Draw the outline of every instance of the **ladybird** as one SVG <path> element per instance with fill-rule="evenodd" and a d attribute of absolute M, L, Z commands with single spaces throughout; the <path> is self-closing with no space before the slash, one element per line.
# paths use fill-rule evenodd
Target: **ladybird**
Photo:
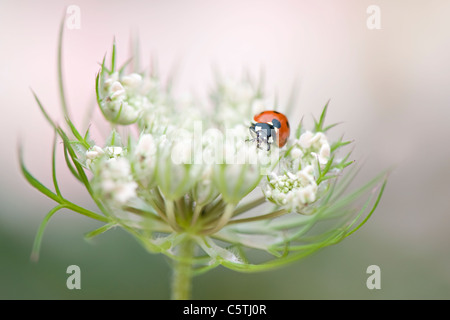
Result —
<path fill-rule="evenodd" d="M 253 138 L 252 142 L 256 140 L 257 147 L 262 149 L 261 145 L 265 145 L 268 152 L 270 150 L 270 146 L 275 142 L 279 148 L 283 147 L 286 143 L 289 137 L 290 133 L 290 126 L 287 117 L 283 114 L 279 112 L 275 111 L 264 111 L 254 116 L 254 123 L 248 128 Z"/>

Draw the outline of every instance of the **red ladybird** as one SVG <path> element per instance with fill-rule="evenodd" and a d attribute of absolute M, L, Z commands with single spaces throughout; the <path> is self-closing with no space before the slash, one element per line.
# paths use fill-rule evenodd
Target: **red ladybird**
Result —
<path fill-rule="evenodd" d="M 286 143 L 289 137 L 290 133 L 290 128 L 289 123 L 287 117 L 283 114 L 279 112 L 275 111 L 264 111 L 254 116 L 254 122 L 249 128 L 250 132 L 257 143 L 257 147 L 261 149 L 261 144 L 265 144 L 268 152 L 270 150 L 270 146 L 274 141 L 276 144 L 279 148 L 283 147 Z"/>

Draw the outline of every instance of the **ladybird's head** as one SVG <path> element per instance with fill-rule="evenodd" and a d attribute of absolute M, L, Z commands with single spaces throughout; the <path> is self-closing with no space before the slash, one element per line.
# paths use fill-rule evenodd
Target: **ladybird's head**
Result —
<path fill-rule="evenodd" d="M 264 149 L 268 151 L 270 150 L 270 145 L 274 143 L 276 139 L 278 129 L 281 127 L 281 123 L 277 120 L 273 118 L 273 122 L 263 123 L 254 123 L 248 128 L 253 138 L 251 141 L 256 141 L 257 147 L 260 149 Z"/>

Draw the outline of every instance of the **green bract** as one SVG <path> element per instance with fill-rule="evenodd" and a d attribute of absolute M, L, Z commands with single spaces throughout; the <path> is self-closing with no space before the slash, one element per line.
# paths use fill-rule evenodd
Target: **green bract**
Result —
<path fill-rule="evenodd" d="M 248 128 L 254 114 L 260 111 L 265 98 L 261 83 L 256 85 L 248 79 L 232 83 L 220 80 L 210 96 L 214 112 L 208 116 L 207 108 L 194 101 L 178 101 L 155 73 L 149 74 L 116 66 L 116 49 L 113 45 L 111 64 L 107 66 L 104 59 L 95 83 L 98 107 L 112 127 L 107 141 L 92 141 L 88 131 L 82 133 L 71 120 L 66 106 L 62 81 L 60 76 L 61 99 L 67 123 L 66 129 L 57 125 L 46 112 L 36 95 L 36 100 L 44 115 L 56 132 L 55 144 L 62 139 L 67 168 L 86 189 L 98 207 L 98 212 L 92 212 L 69 201 L 59 188 L 55 167 L 55 148 L 53 148 L 53 190 L 43 185 L 30 174 L 21 160 L 22 171 L 30 184 L 57 203 L 43 221 L 37 234 L 32 256 L 37 257 L 44 229 L 50 217 L 60 209 L 66 208 L 104 223 L 102 227 L 88 233 L 86 237 L 94 237 L 116 226 L 121 227 L 134 236 L 149 252 L 165 254 L 174 260 L 174 277 L 173 298 L 189 298 L 191 275 L 207 271 L 219 265 L 235 270 L 248 272 L 268 270 L 302 258 L 319 249 L 339 242 L 360 228 L 368 219 L 378 205 L 386 183 L 386 174 L 381 174 L 351 193 L 345 192 L 356 172 L 354 162 L 349 160 L 350 152 L 341 152 L 350 141 L 329 141 L 327 133 L 334 125 L 324 125 L 328 102 L 311 128 L 305 128 L 300 120 L 290 118 L 291 123 L 300 123 L 284 148 L 273 147 L 269 152 L 259 149 L 251 142 Z M 263 251 L 267 255 L 255 255 L 252 251 Z M 277 107 L 265 104 L 269 110 Z M 138 130 L 127 130 L 131 126 Z M 315 228 L 322 223 L 325 227 Z"/>

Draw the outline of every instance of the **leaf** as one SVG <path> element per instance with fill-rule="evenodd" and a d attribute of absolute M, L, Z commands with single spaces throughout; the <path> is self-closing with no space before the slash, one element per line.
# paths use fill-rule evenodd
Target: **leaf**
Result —
<path fill-rule="evenodd" d="M 360 228 L 369 220 L 373 213 L 376 209 L 379 204 L 380 201 L 387 183 L 387 178 L 385 178 L 385 179 L 378 194 L 377 198 L 371 210 L 364 220 L 355 228 L 345 235 L 346 238 L 355 232 Z"/>
<path fill-rule="evenodd" d="M 60 128 L 58 128 L 59 135 L 62 137 L 65 146 L 75 167 L 81 182 L 83 182 L 83 183 L 90 194 L 93 195 L 92 189 L 90 185 L 89 181 L 83 168 L 79 162 L 78 163 L 78 158 L 67 136 L 64 131 Z"/>
<path fill-rule="evenodd" d="M 109 230 L 118 225 L 114 222 L 115 223 L 111 222 L 104 225 L 99 228 L 85 234 L 85 239 L 89 240 Z"/>
<path fill-rule="evenodd" d="M 42 104 L 38 98 L 35 92 L 31 89 L 33 95 L 41 111 L 46 119 L 52 127 L 56 130 L 57 127 L 55 123 L 50 117 L 46 111 Z"/>
<path fill-rule="evenodd" d="M 118 146 L 122 147 L 122 141 L 121 137 L 118 132 L 114 129 L 113 129 L 107 139 L 105 143 L 105 146 Z"/>
<path fill-rule="evenodd" d="M 52 156 L 52 177 L 55 190 L 58 196 L 61 197 L 61 194 L 57 180 L 56 173 L 56 149 L 57 135 L 55 130 L 54 141 L 53 140 Z"/>
<path fill-rule="evenodd" d="M 66 145 L 64 145 L 64 155 L 66 163 L 67 166 L 74 177 L 81 182 L 82 182 L 81 178 L 77 172 L 78 171 L 74 168 L 72 163 L 70 159 L 68 154 L 68 150 Z"/>
<path fill-rule="evenodd" d="M 67 122 L 70 128 L 72 133 L 79 143 L 83 145 L 86 150 L 90 148 L 90 146 L 81 135 L 73 123 L 69 118 L 66 118 L 66 122 Z"/>
<path fill-rule="evenodd" d="M 330 100 L 329 100 L 324 107 L 320 117 L 319 122 L 315 121 L 315 132 L 319 132 L 324 131 L 323 128 L 324 123 L 328 107 Z"/>
<path fill-rule="evenodd" d="M 296 138 L 298 139 L 300 138 L 303 125 L 303 117 L 302 117 L 297 128 L 296 133 Z"/>
<path fill-rule="evenodd" d="M 113 73 L 105 66 L 106 56 L 106 54 L 105 54 L 102 61 L 101 65 L 101 69 L 99 73 L 101 73 L 103 76 L 104 71 L 105 71 L 109 74 Z"/>
<path fill-rule="evenodd" d="M 31 260 L 37 262 L 39 258 L 39 254 L 43 236 L 46 227 L 50 219 L 53 215 L 54 214 L 61 209 L 65 208 L 65 206 L 63 205 L 58 205 L 49 211 L 42 222 L 41 223 L 35 238 L 31 255 Z"/>
<path fill-rule="evenodd" d="M 346 141 L 341 141 L 343 140 L 343 136 L 341 136 L 338 141 L 335 142 L 331 145 L 330 149 L 331 154 L 339 148 L 354 142 L 354 140 Z"/>
<path fill-rule="evenodd" d="M 58 50 L 58 60 L 57 64 L 58 72 L 58 77 L 59 93 L 61 105 L 65 118 L 70 118 L 67 105 L 65 94 L 63 76 L 62 55 L 63 39 L 63 35 L 65 27 L 65 18 L 64 16 L 61 22 L 59 31 Z"/>
<path fill-rule="evenodd" d="M 113 73 L 115 72 L 116 60 L 116 46 L 115 37 L 113 40 L 112 54 L 111 57 L 111 73 Z"/>
<path fill-rule="evenodd" d="M 340 123 L 336 123 L 329 125 L 323 129 L 323 132 L 325 132 L 338 125 L 342 123 L 343 122 L 338 122 Z"/>
<path fill-rule="evenodd" d="M 119 76 L 123 74 L 124 70 L 126 67 L 126 66 L 130 64 L 130 63 L 133 59 L 134 58 L 129 58 L 129 59 L 125 61 L 121 67 L 119 69 Z"/>
<path fill-rule="evenodd" d="M 95 85 L 96 96 L 96 100 L 99 108 L 101 111 L 104 118 L 108 119 L 102 107 L 101 101 L 102 103 L 102 97 L 101 99 L 99 91 L 100 81 L 100 72 L 98 73 L 97 73 Z M 100 71 L 102 72 L 104 71 Z"/>
<path fill-rule="evenodd" d="M 61 202 L 61 197 L 56 194 L 50 190 L 45 186 L 30 173 L 27 169 L 24 163 L 23 158 L 23 154 L 21 146 L 19 148 L 19 153 L 20 165 L 22 173 L 27 181 L 35 188 L 40 192 L 56 202 L 59 203 Z"/>
<path fill-rule="evenodd" d="M 90 131 L 90 127 L 87 128 L 89 129 L 87 129 L 83 139 L 84 139 L 85 142 L 91 147 L 93 147 L 95 145 L 95 141 L 91 138 Z"/>

